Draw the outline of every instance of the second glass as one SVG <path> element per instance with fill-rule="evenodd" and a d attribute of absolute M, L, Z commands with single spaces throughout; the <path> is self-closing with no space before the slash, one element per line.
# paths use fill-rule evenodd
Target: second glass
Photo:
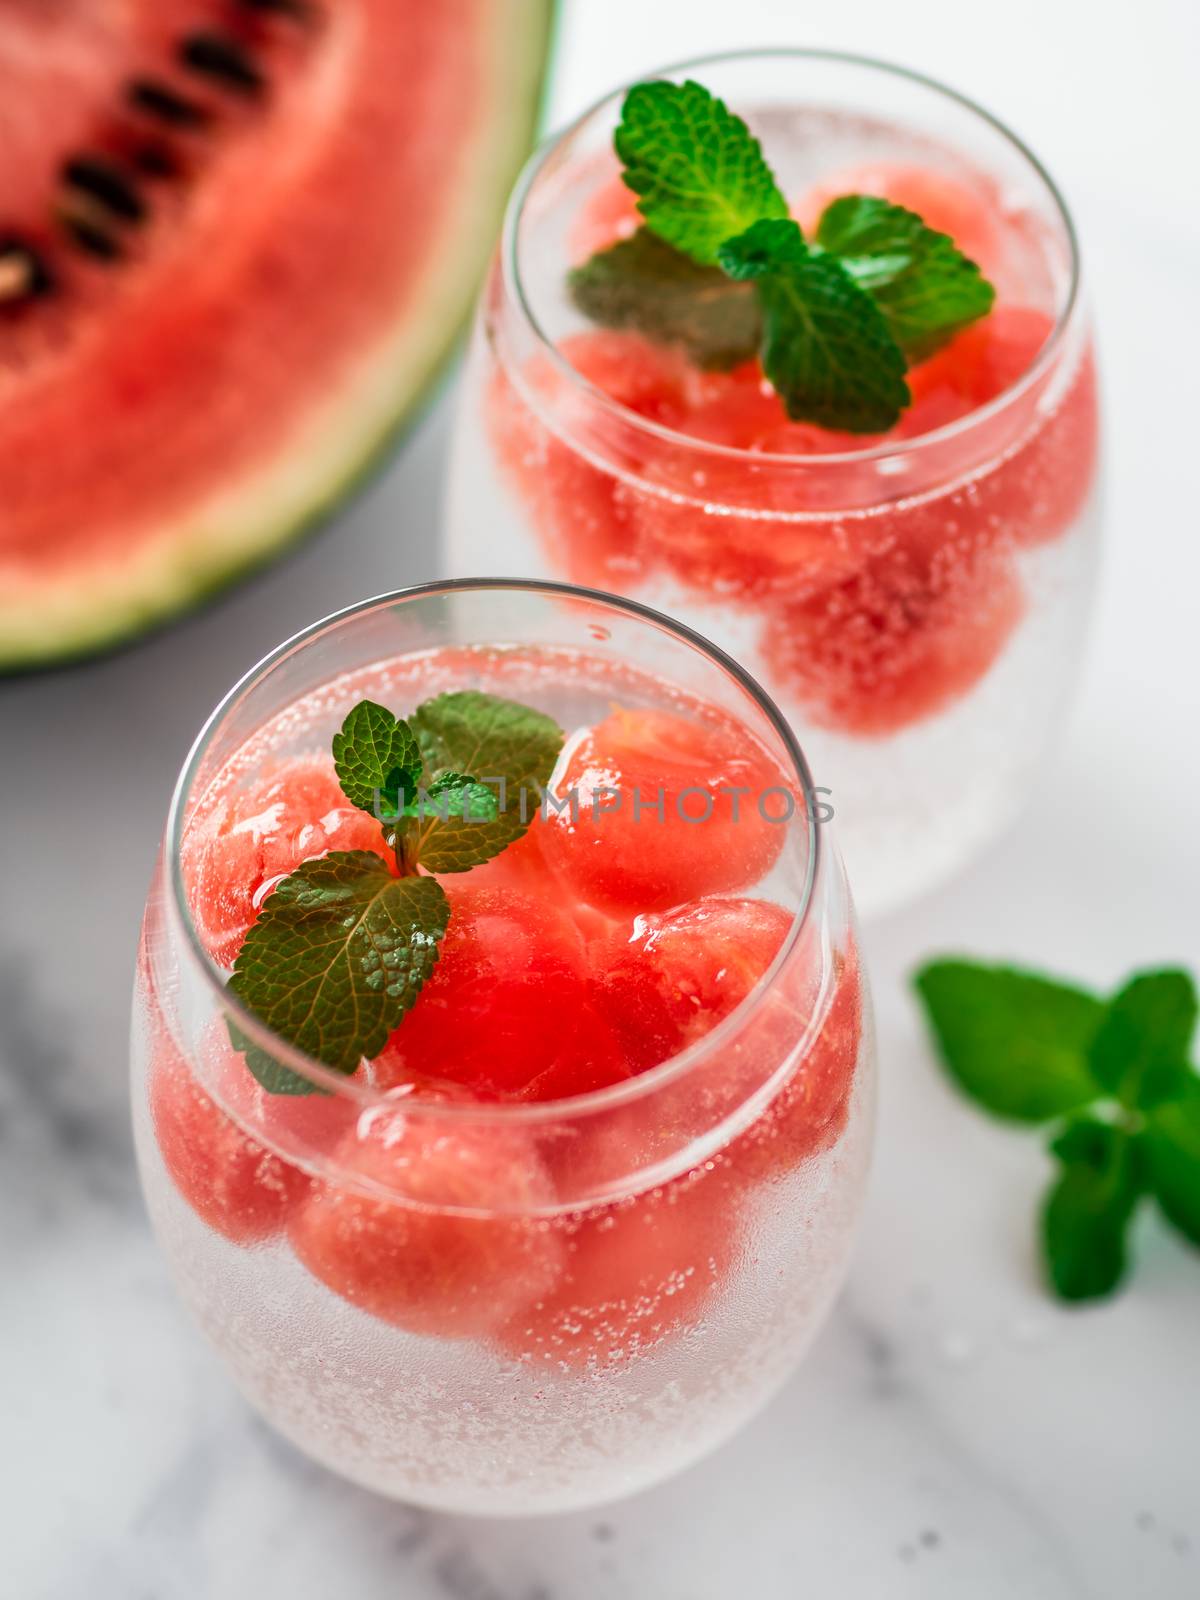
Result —
<path fill-rule="evenodd" d="M 864 439 L 789 423 L 753 363 L 730 374 L 701 373 L 635 334 L 590 326 L 570 302 L 568 270 L 637 225 L 611 146 L 623 94 L 608 97 L 535 156 L 512 199 L 500 252 L 484 292 L 460 414 L 447 500 L 451 573 L 486 569 L 560 578 L 630 595 L 681 618 L 726 648 L 775 694 L 827 784 L 861 908 L 879 914 L 933 885 L 973 856 L 1016 813 L 1057 726 L 1081 651 L 1098 548 L 1096 381 L 1073 227 L 1052 181 L 1021 143 L 986 113 L 931 80 L 874 62 L 819 52 L 788 51 L 713 58 L 685 69 L 749 122 L 802 224 L 838 193 L 877 193 L 915 210 L 977 260 L 998 291 L 991 315 L 909 374 L 915 403 L 889 435 Z"/>

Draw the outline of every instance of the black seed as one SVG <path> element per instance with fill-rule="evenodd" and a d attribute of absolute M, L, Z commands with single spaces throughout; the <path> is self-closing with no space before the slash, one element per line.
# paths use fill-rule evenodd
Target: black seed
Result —
<path fill-rule="evenodd" d="M 73 243 L 87 254 L 104 261 L 115 261 L 121 257 L 122 251 L 119 242 L 108 232 L 85 217 L 66 212 L 60 214 L 59 221 Z"/>
<path fill-rule="evenodd" d="M 176 155 L 165 145 L 142 145 L 134 152 L 133 161 L 139 171 L 151 178 L 173 178 L 179 176 L 182 169 Z"/>
<path fill-rule="evenodd" d="M 240 4 L 249 10 L 265 13 L 272 13 L 290 16 L 304 21 L 310 16 L 310 7 L 305 0 L 239 0 Z"/>
<path fill-rule="evenodd" d="M 147 209 L 134 183 L 118 166 L 104 159 L 88 156 L 70 158 L 62 167 L 63 179 L 71 187 L 81 191 L 96 201 L 116 218 L 122 221 L 136 223 L 144 219 Z"/>
<path fill-rule="evenodd" d="M 28 300 L 48 293 L 54 288 L 54 280 L 42 256 L 24 241 L 13 237 L 0 236 L 0 307 Z"/>
<path fill-rule="evenodd" d="M 187 36 L 179 46 L 179 58 L 189 69 L 213 78 L 224 86 L 245 94 L 259 94 L 266 86 L 266 80 L 248 52 L 240 43 L 224 34 L 200 32 Z"/>
<path fill-rule="evenodd" d="M 174 127 L 186 128 L 203 126 L 210 118 L 206 109 L 157 80 L 140 78 L 131 81 L 127 88 L 127 98 L 134 107 Z"/>

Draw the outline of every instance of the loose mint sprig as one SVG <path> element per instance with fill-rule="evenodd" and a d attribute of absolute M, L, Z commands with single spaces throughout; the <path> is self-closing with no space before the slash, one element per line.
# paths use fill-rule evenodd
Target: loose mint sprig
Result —
<path fill-rule="evenodd" d="M 995 290 L 948 236 L 929 229 L 917 214 L 878 197 L 842 196 L 827 207 L 811 240 L 788 215 L 787 204 L 758 143 L 746 124 L 698 82 L 680 83 L 656 81 L 636 85 L 626 96 L 614 141 L 626 184 L 637 194 L 644 227 L 569 273 L 569 289 L 580 311 L 603 326 L 634 329 L 659 342 L 677 344 L 700 367 L 724 371 L 757 354 L 791 418 L 853 432 L 882 432 L 894 424 L 912 397 L 903 378 L 908 364 L 924 358 L 991 309 Z"/>
<path fill-rule="evenodd" d="M 926 964 L 914 978 L 948 1074 L 965 1094 L 996 1117 L 1029 1124 L 1057 1123 L 1048 1147 L 1058 1169 L 1041 1212 L 1041 1243 L 1050 1285 L 1062 1300 L 1078 1301 L 1107 1297 L 1126 1275 L 1128 1227 L 1143 1199 L 1153 1197 L 1167 1220 L 1195 1245 L 1200 1246 L 1200 1077 L 1188 1059 L 1197 1017 L 1197 988 L 1188 972 L 1166 969 L 1133 975 L 1107 1002 L 1079 987 L 1013 968 L 946 959 Z"/>
<path fill-rule="evenodd" d="M 352 1074 L 364 1058 L 377 1054 L 416 1000 L 436 964 L 452 911 L 434 873 L 459 873 L 490 860 L 525 832 L 534 814 L 519 799 L 522 789 L 542 792 L 549 780 L 563 743 L 563 732 L 550 717 L 518 703 L 474 691 L 443 694 L 419 706 L 407 722 L 368 699 L 355 704 L 332 741 L 335 772 L 348 801 L 381 821 L 381 848 L 394 852 L 396 871 L 372 851 L 331 852 L 296 868 L 268 895 L 239 952 L 227 987 L 277 1035 L 336 1071 Z M 316 1087 L 252 1042 L 231 1018 L 230 1036 L 259 1082 L 271 1093 L 308 1094 Z"/>

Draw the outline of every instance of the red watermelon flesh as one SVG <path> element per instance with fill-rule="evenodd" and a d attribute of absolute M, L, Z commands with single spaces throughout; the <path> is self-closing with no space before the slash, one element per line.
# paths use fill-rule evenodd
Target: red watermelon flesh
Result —
<path fill-rule="evenodd" d="M 238 0 L 131 0 L 117 8 L 85 0 L 19 1 L 0 12 L 0 554 L 0 665 L 17 667 L 86 651 L 134 632 L 268 554 L 337 494 L 418 396 L 466 311 L 513 171 L 530 138 L 549 20 L 550 0 L 320 0 L 293 7 Z"/>

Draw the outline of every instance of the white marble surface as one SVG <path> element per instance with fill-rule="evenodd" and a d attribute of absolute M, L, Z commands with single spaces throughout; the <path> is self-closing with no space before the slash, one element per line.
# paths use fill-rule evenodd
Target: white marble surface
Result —
<path fill-rule="evenodd" d="M 1111 423 L 1111 545 L 1095 639 L 1077 712 L 1020 828 L 946 894 L 870 932 L 883 1065 L 881 1146 L 852 1281 L 811 1360 L 770 1411 L 713 1460 L 632 1504 L 539 1523 L 483 1523 L 413 1512 L 343 1485 L 299 1457 L 246 1411 L 176 1305 L 148 1234 L 133 1175 L 124 1086 L 127 997 L 140 906 L 172 778 L 196 727 L 227 684 L 277 639 L 335 605 L 437 573 L 436 499 L 446 437 L 447 396 L 384 479 L 326 536 L 229 599 L 136 650 L 85 669 L 0 687 L 3 816 L 0 919 L 0 1595 L 29 1600 L 239 1600 L 252 1596 L 513 1600 L 789 1600 L 802 1594 L 963 1600 L 1183 1600 L 1200 1592 L 1200 1263 L 1147 1215 L 1137 1230 L 1137 1278 L 1121 1301 L 1097 1310 L 1063 1313 L 1042 1296 L 1033 1269 L 1029 1218 L 1046 1169 L 1036 1143 L 991 1127 L 951 1096 L 933 1070 L 903 978 L 920 956 L 946 947 L 1017 956 L 1108 984 L 1133 965 L 1165 957 L 1200 967 L 1196 795 L 1200 787 L 1195 338 L 1200 251 L 1195 215 L 1197 12 L 1190 0 L 1145 0 L 1116 22 L 1098 8 L 1017 0 L 994 12 L 945 0 L 801 10 L 786 0 L 721 7 L 690 0 L 574 0 L 561 53 L 555 107 L 561 115 L 616 77 L 697 48 L 777 39 L 857 46 L 925 66 L 1007 113 L 1059 173 L 1079 212 L 1099 304 Z"/>

